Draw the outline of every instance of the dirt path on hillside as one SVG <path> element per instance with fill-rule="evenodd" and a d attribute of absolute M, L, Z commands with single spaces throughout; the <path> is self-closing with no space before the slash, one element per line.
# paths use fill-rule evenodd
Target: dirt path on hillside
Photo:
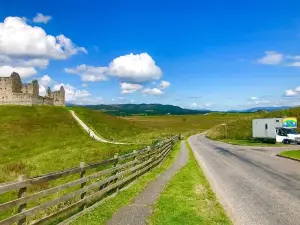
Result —
<path fill-rule="evenodd" d="M 89 135 L 90 136 L 96 140 L 100 142 L 114 144 L 122 145 L 126 144 L 130 144 L 128 143 L 116 142 L 107 140 L 100 136 L 96 134 L 95 133 L 92 129 L 87 126 L 75 113 L 73 110 L 69 110 L 72 116 L 79 124 Z"/>

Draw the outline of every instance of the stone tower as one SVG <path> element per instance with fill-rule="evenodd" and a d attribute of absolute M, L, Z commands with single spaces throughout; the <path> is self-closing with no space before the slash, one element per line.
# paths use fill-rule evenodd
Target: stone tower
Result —
<path fill-rule="evenodd" d="M 65 106 L 65 91 L 63 86 L 61 86 L 59 91 L 55 91 L 51 92 L 50 97 L 53 98 L 54 104 L 54 106 Z"/>

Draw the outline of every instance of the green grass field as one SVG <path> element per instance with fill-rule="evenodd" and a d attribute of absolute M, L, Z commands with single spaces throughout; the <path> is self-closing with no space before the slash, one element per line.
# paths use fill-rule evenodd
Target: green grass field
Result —
<path fill-rule="evenodd" d="M 231 224 L 223 209 L 217 201 L 215 196 L 201 169 L 198 165 L 187 142 L 186 143 L 189 149 L 190 160 L 171 180 L 164 191 L 160 196 L 157 202 L 154 206 L 153 214 L 149 220 L 149 224 L 156 225 L 164 224 L 167 225 L 179 225 L 183 224 L 188 225 L 204 225 L 208 224 L 212 225 L 217 224 Z"/>
<path fill-rule="evenodd" d="M 96 142 L 86 134 L 72 117 L 67 108 L 40 106 L 29 107 L 19 106 L 0 106 L 0 128 L 1 132 L 0 139 L 0 183 L 3 182 L 16 179 L 18 175 L 25 174 L 28 176 L 33 176 L 77 166 L 82 161 L 88 163 L 102 160 L 113 155 L 115 152 L 128 151 L 141 147 L 136 145 L 123 145 L 121 146 Z"/>
<path fill-rule="evenodd" d="M 220 114 L 189 116 L 170 116 L 134 117 L 120 118 L 107 115 L 101 112 L 77 107 L 72 108 L 81 119 L 95 130 L 100 135 L 110 140 L 125 141 L 134 144 L 130 145 L 116 145 L 100 143 L 92 139 L 86 134 L 72 117 L 68 108 L 59 107 L 39 106 L 28 107 L 24 106 L 0 106 L 0 128 L 1 132 L 0 141 L 0 182 L 4 182 L 16 179 L 18 175 L 25 174 L 29 177 L 76 166 L 82 161 L 89 163 L 102 160 L 113 155 L 116 152 L 126 152 L 151 144 L 161 138 L 165 138 L 175 134 L 181 133 L 187 136 L 196 133 L 203 131 L 225 121 L 230 121 L 244 116 L 246 114 Z"/>
<path fill-rule="evenodd" d="M 128 187 L 122 190 L 118 195 L 113 198 L 106 201 L 94 210 L 86 214 L 78 219 L 71 224 L 80 225 L 87 225 L 85 224 L 94 225 L 98 225 L 105 224 L 117 211 L 121 207 L 130 203 L 145 187 L 149 183 L 154 180 L 164 171 L 171 166 L 179 152 L 180 143 L 177 143 L 166 159 L 158 166 L 154 168 L 149 172 L 139 178 L 133 183 Z"/>
<path fill-rule="evenodd" d="M 280 155 L 295 159 L 299 159 L 300 161 L 300 150 L 291 150 L 287 151 L 284 151 L 280 153 Z"/>
<path fill-rule="evenodd" d="M 119 118 L 107 115 L 98 111 L 94 111 L 83 108 L 72 108 L 81 119 L 95 130 L 100 135 L 108 139 L 118 141 L 125 141 L 134 144 L 128 145 L 118 145 L 102 143 L 96 141 L 90 137 L 77 123 L 71 115 L 68 107 L 33 106 L 31 107 L 21 106 L 0 106 L 0 183 L 9 181 L 16 180 L 19 175 L 24 174 L 30 177 L 78 166 L 80 162 L 90 163 L 102 160 L 106 158 L 111 157 L 117 152 L 121 154 L 137 149 L 150 144 L 160 139 L 168 137 L 175 134 L 181 133 L 186 136 L 206 130 L 218 124 L 247 116 L 247 114 L 229 114 L 225 113 L 205 115 L 175 116 L 156 116 Z M 0 202 L 4 202 L 12 199 L 16 197 L 16 193 L 12 192 L 1 197 Z M 45 184 L 46 186 L 39 186 L 37 190 L 28 190 L 28 193 L 51 187 L 56 181 Z M 31 207 L 47 200 L 46 198 L 30 204 Z M 7 210 L 6 214 L 2 214 L 0 218 L 4 218 L 12 212 Z M 120 200 L 120 204 L 126 203 L 126 198 Z M 164 170 L 157 170 L 157 175 Z M 115 210 L 118 205 L 116 205 L 110 210 Z M 138 192 L 136 191 L 129 196 L 133 196 Z M 59 180 L 57 184 L 67 180 Z M 63 192 L 56 196 L 63 195 Z"/>
<path fill-rule="evenodd" d="M 295 107 L 297 108 L 293 108 L 282 110 L 266 113 L 256 113 L 236 120 L 231 122 L 226 122 L 227 126 L 227 139 L 234 140 L 247 140 L 250 142 L 254 142 L 252 139 L 252 120 L 255 118 L 270 118 L 279 117 L 277 118 L 286 117 L 296 117 L 300 120 L 300 107 Z M 223 126 L 219 125 L 211 129 L 207 132 L 207 137 L 208 137 L 214 140 L 220 140 L 225 139 L 226 134 L 225 131 L 225 126 Z M 299 127 L 298 129 L 298 133 L 300 131 Z"/>
<path fill-rule="evenodd" d="M 137 116 L 125 117 L 127 120 L 138 123 L 139 126 L 146 127 L 150 128 L 150 132 L 146 133 L 143 133 L 143 135 L 154 136 L 158 134 L 163 135 L 180 133 L 186 137 L 197 133 L 202 132 L 215 126 L 222 123 L 232 121 L 252 114 L 234 113 L 212 113 L 207 115 L 197 115 L 175 116 L 171 115 L 161 116 Z"/>

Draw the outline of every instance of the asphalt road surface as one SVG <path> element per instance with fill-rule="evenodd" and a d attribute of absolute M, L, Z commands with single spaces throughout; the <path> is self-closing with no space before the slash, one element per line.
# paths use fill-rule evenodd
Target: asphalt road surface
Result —
<path fill-rule="evenodd" d="M 224 143 L 209 140 L 202 134 L 189 137 L 189 142 L 194 152 L 197 159 L 205 173 L 220 201 L 235 224 L 254 225 L 276 225 L 280 224 L 300 225 L 300 162 L 277 157 L 276 153 L 282 151 L 282 148 L 273 148 L 253 147 L 235 146 Z M 294 148 L 300 148 L 296 146 Z"/>

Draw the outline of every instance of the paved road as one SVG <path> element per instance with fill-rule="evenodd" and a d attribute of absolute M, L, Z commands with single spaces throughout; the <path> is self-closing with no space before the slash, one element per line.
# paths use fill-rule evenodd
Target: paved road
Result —
<path fill-rule="evenodd" d="M 169 168 L 156 179 L 146 186 L 143 192 L 142 192 L 136 197 L 132 203 L 121 208 L 120 208 L 107 224 L 108 225 L 146 225 L 148 217 L 152 214 L 152 206 L 158 198 L 160 194 L 165 188 L 168 182 L 174 175 L 178 171 L 187 163 L 189 157 L 187 149 L 184 141 L 181 142 L 180 152 L 175 161 L 170 168 Z"/>
<path fill-rule="evenodd" d="M 260 224 L 265 225 L 276 225 L 280 224 L 300 225 L 300 163 L 295 161 L 277 157 L 274 155 L 282 149 L 234 146 L 219 142 L 212 141 L 208 139 L 202 134 L 189 137 L 189 142 L 194 152 L 218 197 L 235 224 L 256 225 Z"/>

